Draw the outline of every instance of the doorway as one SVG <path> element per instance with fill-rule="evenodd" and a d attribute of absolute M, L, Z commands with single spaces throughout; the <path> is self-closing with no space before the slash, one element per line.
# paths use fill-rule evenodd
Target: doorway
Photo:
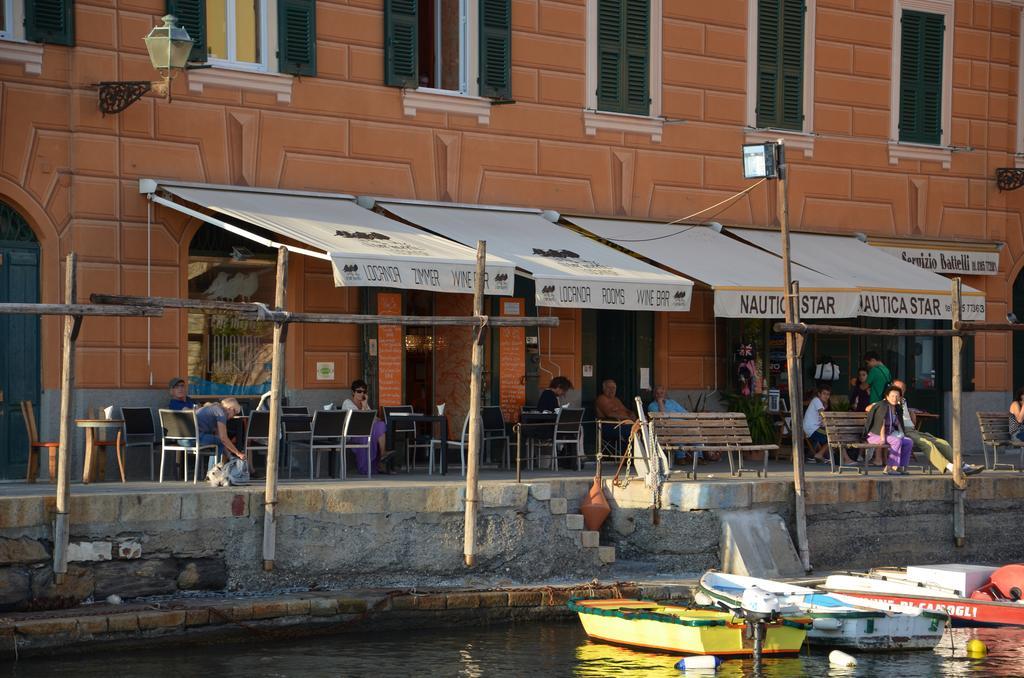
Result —
<path fill-rule="evenodd" d="M 609 310 L 599 310 L 595 312 L 594 339 L 596 348 L 594 362 L 595 391 L 594 397 L 601 392 L 603 382 L 607 379 L 614 379 L 617 385 L 617 396 L 631 412 L 635 409 L 634 396 L 649 399 L 654 377 L 652 373 L 654 340 L 653 335 L 654 320 L 653 312 Z"/>
<path fill-rule="evenodd" d="M 40 393 L 40 354 L 38 317 L 26 315 L 1 315 L 0 320 L 0 346 L 5 347 L 0 353 L 0 479 L 25 478 L 28 440 L 19 404 L 25 400 L 31 401 L 38 418 Z M 39 246 L 34 234 L 24 218 L 16 211 L 0 201 L 0 303 L 39 303 Z"/>

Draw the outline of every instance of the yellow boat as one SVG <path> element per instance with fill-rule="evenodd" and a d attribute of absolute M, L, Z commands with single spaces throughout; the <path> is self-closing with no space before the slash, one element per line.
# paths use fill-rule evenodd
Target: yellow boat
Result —
<path fill-rule="evenodd" d="M 745 622 L 731 613 L 710 608 L 697 608 L 660 604 L 655 602 L 630 599 L 601 599 L 593 600 L 573 599 L 568 602 L 569 608 L 578 614 L 585 631 L 590 638 L 628 646 L 645 648 L 675 653 L 723 656 L 746 656 L 753 654 L 753 640 L 747 638 Z M 786 617 L 767 624 L 763 655 L 798 654 L 806 636 L 809 619 Z"/>

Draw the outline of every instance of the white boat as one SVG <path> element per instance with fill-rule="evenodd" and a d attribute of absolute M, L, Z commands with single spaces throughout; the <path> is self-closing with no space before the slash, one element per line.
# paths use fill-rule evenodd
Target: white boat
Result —
<path fill-rule="evenodd" d="M 867 574 L 830 575 L 822 588 L 833 594 L 853 596 L 870 601 L 916 606 L 924 609 L 944 611 L 950 615 L 954 626 L 1024 626 L 1024 564 L 1011 564 L 999 567 L 959 564 L 908 567 L 904 569 L 888 568 L 873 569 Z"/>
<path fill-rule="evenodd" d="M 933 649 L 941 639 L 949 617 L 946 613 L 905 605 L 873 601 L 843 595 L 829 594 L 810 588 L 770 580 L 709 571 L 700 580 L 697 596 L 697 603 L 723 605 L 732 608 L 739 606 L 745 590 L 754 585 L 777 596 L 783 614 L 801 614 L 811 617 L 812 626 L 807 635 L 807 643 L 839 648 L 880 651 L 890 650 Z"/>

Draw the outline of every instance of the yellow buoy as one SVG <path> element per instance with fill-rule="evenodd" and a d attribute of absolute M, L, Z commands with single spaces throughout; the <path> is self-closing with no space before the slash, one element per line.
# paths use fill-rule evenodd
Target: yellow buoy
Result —
<path fill-rule="evenodd" d="M 971 658 L 981 658 L 987 655 L 988 649 L 984 642 L 978 639 L 972 639 L 967 644 L 966 648 L 967 656 Z"/>

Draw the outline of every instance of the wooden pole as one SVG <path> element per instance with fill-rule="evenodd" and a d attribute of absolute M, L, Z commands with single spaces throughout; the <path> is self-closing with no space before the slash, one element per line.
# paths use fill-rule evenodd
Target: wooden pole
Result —
<path fill-rule="evenodd" d="M 265 486 L 265 509 L 263 543 L 263 566 L 265 571 L 273 571 L 276 556 L 276 517 L 278 464 L 281 435 L 281 400 L 284 381 L 285 357 L 285 344 L 287 336 L 287 323 L 277 321 L 274 325 L 273 339 L 269 434 Z M 284 310 L 286 303 L 286 282 L 288 267 L 288 251 L 282 247 L 278 251 L 275 296 L 275 309 Z"/>
<path fill-rule="evenodd" d="M 316 324 L 394 325 L 413 326 L 473 326 L 481 324 L 481 319 L 473 316 L 387 316 L 367 314 L 331 314 L 277 311 L 259 308 L 256 304 L 248 303 L 154 297 L 150 298 L 124 295 L 93 294 L 90 299 L 97 304 L 122 304 L 128 306 L 156 306 L 166 308 L 183 308 L 205 313 L 235 313 L 247 319 L 274 322 Z M 488 318 L 487 325 L 494 327 L 558 326 L 558 318 L 553 316 L 521 317 L 508 316 Z M 109 312 L 107 315 L 123 315 Z"/>
<path fill-rule="evenodd" d="M 472 346 L 468 439 L 464 549 L 465 565 L 473 568 L 475 564 L 475 540 L 478 497 L 478 458 L 480 453 L 482 424 L 481 411 L 481 395 L 483 364 L 483 341 L 487 324 L 480 324 L 475 328 Z M 481 240 L 477 244 L 476 271 L 474 283 L 473 312 L 478 319 L 484 315 L 484 285 L 486 250 L 486 242 Z"/>
<path fill-rule="evenodd" d="M 777 332 L 791 332 L 803 335 L 813 334 L 843 336 L 855 335 L 862 336 L 896 336 L 900 337 L 915 336 L 946 337 L 974 333 L 972 328 L 966 327 L 975 323 L 960 323 L 965 326 L 963 330 L 927 329 L 889 329 L 842 326 L 796 323 L 783 323 L 774 323 L 773 329 Z M 999 329 L 1011 329 L 1008 326 Z"/>
<path fill-rule="evenodd" d="M 81 324 L 81 316 L 66 315 L 64 321 L 62 353 L 61 390 L 61 404 L 59 426 L 59 442 L 57 468 L 56 518 L 54 532 L 54 571 L 56 584 L 63 583 L 67 570 L 67 551 L 69 539 L 70 469 L 70 452 L 72 429 L 72 417 L 73 391 L 75 379 L 75 344 Z M 77 260 L 75 253 L 71 251 L 66 258 L 65 300 L 66 304 L 74 304 L 77 296 L 76 274 Z"/>
<path fill-rule="evenodd" d="M 0 314 L 56 315 L 91 316 L 159 317 L 163 315 L 163 309 L 152 305 L 115 305 L 61 304 L 9 303 L 2 303 L 0 307 Z"/>
<path fill-rule="evenodd" d="M 802 411 L 802 387 L 800 361 L 803 337 L 794 332 L 786 332 L 787 372 L 790 397 L 790 424 L 794 481 L 795 514 L 798 552 L 805 572 L 811 571 L 807 529 L 805 473 L 804 469 L 803 436 L 799 434 Z M 784 143 L 779 139 L 778 146 L 779 155 L 777 189 L 778 216 L 780 224 L 784 279 L 785 309 L 786 324 L 799 323 L 798 287 L 794 286 L 792 278 L 788 213 L 788 191 L 787 180 L 788 168 L 785 161 Z"/>
<path fill-rule="evenodd" d="M 954 513 L 953 518 L 954 542 L 957 547 L 963 547 L 965 542 L 965 529 L 964 498 L 966 487 L 966 480 L 962 467 L 963 458 L 962 451 L 961 419 L 962 409 L 962 363 L 963 337 L 955 334 L 952 339 L 952 374 L 951 443 L 953 454 L 953 471 L 952 476 L 954 487 Z M 962 286 L 960 277 L 952 279 L 952 319 L 954 328 L 960 323 L 961 315 Z"/>

